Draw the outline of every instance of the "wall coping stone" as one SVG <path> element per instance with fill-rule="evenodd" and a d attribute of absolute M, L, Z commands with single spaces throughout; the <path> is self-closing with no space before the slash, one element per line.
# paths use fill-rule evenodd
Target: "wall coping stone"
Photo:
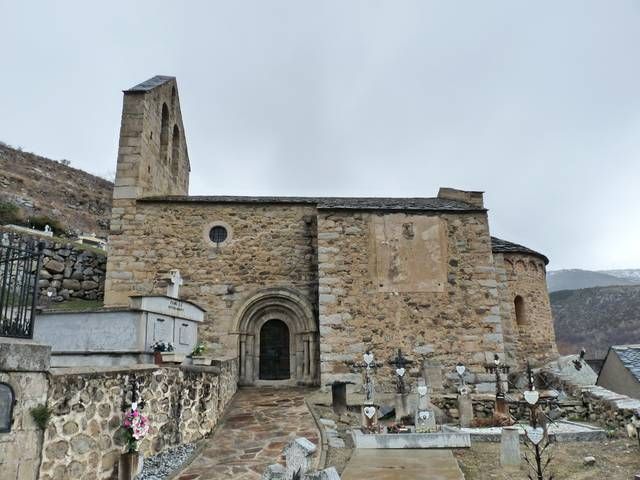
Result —
<path fill-rule="evenodd" d="M 0 337 L 0 371 L 11 372 L 44 372 L 50 369 L 51 346 L 35 342 L 30 339 L 21 339 L 4 337 Z"/>
<path fill-rule="evenodd" d="M 154 370 L 160 370 L 164 368 L 177 368 L 170 366 L 162 366 L 151 364 L 140 364 L 136 365 L 131 365 L 107 367 L 72 367 L 68 368 L 62 367 L 50 368 L 50 374 L 54 376 L 79 375 L 106 374 L 111 374 L 124 373 L 132 371 L 138 371 L 138 372 Z"/>

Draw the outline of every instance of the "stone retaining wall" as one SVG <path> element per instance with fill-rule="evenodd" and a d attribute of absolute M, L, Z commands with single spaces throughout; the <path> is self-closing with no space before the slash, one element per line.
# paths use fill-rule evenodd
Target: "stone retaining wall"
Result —
<path fill-rule="evenodd" d="M 611 429 L 625 429 L 636 412 L 640 412 L 640 400 L 616 393 L 594 384 L 597 380 L 597 375 L 583 362 L 580 371 L 573 368 L 574 362 L 578 359 L 578 355 L 570 355 L 559 359 L 545 366 L 538 374 L 544 384 L 549 388 L 554 388 L 571 396 L 582 403 L 583 408 L 575 410 L 577 414 L 583 416 L 585 420 L 596 422 L 606 428 Z"/>
<path fill-rule="evenodd" d="M 541 372 L 547 384 L 552 385 L 557 389 L 563 391 L 581 401 L 583 407 L 576 409 L 576 415 L 581 416 L 588 421 L 596 422 L 606 428 L 623 430 L 630 422 L 636 412 L 640 412 L 640 400 L 616 393 L 596 385 L 577 385 L 568 378 L 549 370 Z"/>
<path fill-rule="evenodd" d="M 61 242 L 38 236 L 34 237 L 21 235 L 35 240 L 44 242 L 43 258 L 39 284 L 42 301 L 46 303 L 48 289 L 52 292 L 51 302 L 60 302 L 75 298 L 90 300 L 102 300 L 104 295 L 104 283 L 106 268 L 106 252 L 100 253 L 71 242 Z M 0 241 L 7 241 L 10 235 L 16 232 L 0 228 Z"/>
<path fill-rule="evenodd" d="M 103 369 L 54 369 L 50 376 L 48 403 L 53 413 L 44 437 L 40 480 L 69 479 L 105 479 L 113 477 L 124 444 L 121 434 L 122 406 L 130 401 L 130 382 L 133 374 L 139 383 L 141 397 L 146 403 L 143 413 L 150 419 L 150 434 L 140 443 L 140 451 L 146 455 L 153 455 L 170 446 L 199 440 L 214 428 L 235 392 L 237 383 L 237 363 L 235 359 L 217 360 L 213 367 L 167 367 L 145 366 Z"/>

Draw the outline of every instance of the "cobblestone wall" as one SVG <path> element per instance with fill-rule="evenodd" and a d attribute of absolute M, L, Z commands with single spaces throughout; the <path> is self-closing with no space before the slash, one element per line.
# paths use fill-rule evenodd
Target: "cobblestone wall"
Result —
<path fill-rule="evenodd" d="M 135 376 L 140 385 L 140 393 L 146 404 L 143 412 L 150 420 L 150 434 L 141 442 L 140 451 L 146 455 L 154 454 L 169 446 L 198 440 L 213 429 L 236 390 L 237 380 L 237 365 L 235 359 L 216 361 L 213 367 L 181 367 L 159 368 L 150 366 L 104 369 L 62 369 L 51 373 L 48 400 L 53 414 L 44 436 L 42 463 L 40 469 L 40 480 L 77 479 L 111 479 L 124 445 L 121 428 L 123 402 L 129 400 L 131 375 Z"/>

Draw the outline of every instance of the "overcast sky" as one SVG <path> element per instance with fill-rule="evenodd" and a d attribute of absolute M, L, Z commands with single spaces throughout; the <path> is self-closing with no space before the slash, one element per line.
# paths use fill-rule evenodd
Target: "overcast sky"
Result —
<path fill-rule="evenodd" d="M 376 196 L 435 196 L 440 185 L 484 191 L 493 235 L 533 247 L 551 257 L 550 268 L 640 268 L 640 1 L 415 1 L 190 1 L 0 1 L 0 141 L 55 159 L 69 159 L 72 165 L 103 176 L 114 171 L 123 90 L 156 74 L 176 75 L 192 168 L 190 194 Z"/>

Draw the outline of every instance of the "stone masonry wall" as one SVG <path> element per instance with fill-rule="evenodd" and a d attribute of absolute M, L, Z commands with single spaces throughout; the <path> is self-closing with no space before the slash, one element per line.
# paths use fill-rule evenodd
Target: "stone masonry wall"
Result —
<path fill-rule="evenodd" d="M 339 378 L 361 383 L 361 374 L 351 366 L 350 362 L 362 363 L 362 352 L 373 350 L 378 362 L 386 362 L 394 357 L 398 348 L 414 362 L 408 369 L 407 379 L 410 384 L 420 375 L 423 361 L 427 358 L 451 370 L 458 361 L 464 362 L 471 371 L 484 372 L 483 365 L 493 358 L 494 353 L 503 354 L 502 329 L 496 281 L 486 213 L 440 215 L 445 222 L 446 262 L 446 282 L 441 292 L 391 292 L 379 290 L 371 271 L 371 218 L 379 213 L 320 212 L 318 221 L 319 301 L 322 385 Z M 380 383 L 391 383 L 394 377 L 391 368 L 386 365 L 375 375 Z"/>
<path fill-rule="evenodd" d="M 214 367 L 175 367 L 163 368 L 146 366 L 105 369 L 62 369 L 51 374 L 47 403 L 54 412 L 44 435 L 43 455 L 39 479 L 44 480 L 60 480 L 70 478 L 77 480 L 112 479 L 124 444 L 121 435 L 122 407 L 124 400 L 130 402 L 130 379 L 133 374 L 141 385 L 140 393 L 146 403 L 143 413 L 149 417 L 151 427 L 148 436 L 141 442 L 140 451 L 146 455 L 152 455 L 171 445 L 196 441 L 212 431 L 236 390 L 237 380 L 237 363 L 235 359 L 215 361 Z"/>
<path fill-rule="evenodd" d="M 102 300 L 104 292 L 104 285 L 106 266 L 106 253 L 100 253 L 92 249 L 88 249 L 72 242 L 61 242 L 38 236 L 39 237 L 28 237 L 44 243 L 42 267 L 40 271 L 39 289 L 41 298 L 40 304 L 46 305 L 48 300 L 47 291 L 52 291 L 51 302 L 60 302 L 75 298 L 90 300 Z M 7 241 L 9 232 L 5 230 L 0 230 L 0 241 Z"/>
<path fill-rule="evenodd" d="M 188 191 L 190 167 L 185 133 L 183 125 L 175 78 L 167 81 L 148 91 L 124 92 L 116 174 L 111 213 L 108 270 L 114 271 L 116 265 L 121 265 L 121 251 L 118 247 L 112 248 L 112 241 L 116 243 L 126 237 L 126 230 L 139 220 L 136 210 L 136 199 L 143 196 L 158 195 L 186 195 Z M 127 294 L 117 287 L 111 288 L 107 278 L 106 289 L 106 303 L 124 305 L 128 303 Z M 166 123 L 168 131 L 163 131 L 163 108 L 168 114 Z M 179 133 L 175 139 L 173 134 L 175 127 Z"/>
<path fill-rule="evenodd" d="M 13 420 L 10 433 L 0 433 L 0 480 L 36 480 L 38 476 L 38 470 L 40 462 L 40 445 L 42 434 L 32 419 L 30 412 L 32 408 L 46 403 L 47 393 L 47 378 L 44 372 L 0 372 L 0 382 L 9 384 L 13 390 L 17 402 L 13 409 Z"/>
<path fill-rule="evenodd" d="M 500 296 L 500 303 L 505 344 L 505 349 L 508 354 L 508 363 L 515 367 L 524 367 L 528 359 L 534 365 L 539 365 L 555 359 L 558 355 L 555 340 L 555 335 L 546 281 L 546 272 L 544 262 L 540 259 L 534 256 L 513 253 L 505 254 L 500 253 L 494 255 Z M 524 318 L 518 323 L 516 316 L 514 301 L 517 295 L 522 297 L 524 304 Z"/>
<path fill-rule="evenodd" d="M 184 281 L 181 291 L 181 298 L 195 302 L 207 311 L 207 320 L 199 328 L 199 338 L 210 344 L 222 344 L 231 355 L 237 353 L 237 338 L 229 333 L 235 329 L 236 314 L 250 296 L 258 291 L 270 287 L 288 287 L 296 290 L 313 305 L 317 305 L 317 273 L 315 249 L 316 231 L 314 207 L 295 205 L 269 205 L 182 203 L 159 203 L 138 201 L 135 212 L 119 234 L 111 236 L 106 306 L 125 304 L 130 294 L 165 294 L 167 271 L 178 268 Z M 218 247 L 207 238 L 210 227 L 213 222 L 225 222 L 230 238 Z"/>

